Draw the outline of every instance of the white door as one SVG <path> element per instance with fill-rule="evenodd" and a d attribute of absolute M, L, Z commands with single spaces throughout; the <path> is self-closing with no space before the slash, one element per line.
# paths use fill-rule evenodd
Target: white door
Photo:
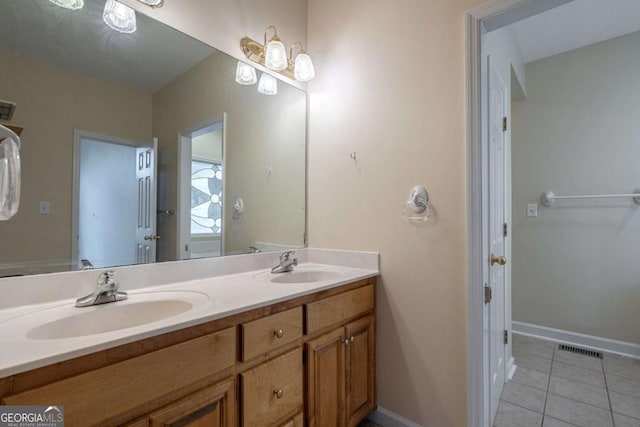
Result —
<path fill-rule="evenodd" d="M 508 89 L 506 83 L 499 73 L 491 57 L 488 57 L 488 98 L 489 106 L 488 122 L 489 160 L 489 213 L 488 217 L 489 229 L 489 285 L 491 289 L 491 300 L 488 307 L 489 349 L 489 369 L 491 424 L 493 424 L 505 380 L 506 349 L 504 336 L 505 332 L 505 233 L 504 226 L 505 222 L 506 178 L 506 159 L 505 155 L 507 104 Z"/>
<path fill-rule="evenodd" d="M 156 262 L 156 242 L 159 238 L 156 229 L 157 199 L 157 161 L 156 157 L 157 149 L 157 138 L 153 138 L 151 145 L 147 147 L 140 147 L 136 149 L 136 174 L 138 195 L 137 206 L 136 250 L 137 264 L 143 264 L 152 263 Z"/>

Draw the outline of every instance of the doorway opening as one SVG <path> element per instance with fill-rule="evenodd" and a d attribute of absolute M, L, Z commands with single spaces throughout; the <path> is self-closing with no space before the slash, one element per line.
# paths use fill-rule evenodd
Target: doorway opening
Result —
<path fill-rule="evenodd" d="M 177 252 L 179 260 L 220 256 L 224 254 L 224 238 L 225 234 L 224 219 L 225 157 L 225 127 L 226 113 L 179 132 L 179 148 L 178 177 L 179 199 L 177 216 L 178 226 Z"/>
<path fill-rule="evenodd" d="M 72 265 L 79 269 L 98 268 L 155 262 L 155 242 L 157 238 L 155 226 L 156 196 L 156 140 L 145 143 L 85 131 L 75 130 L 74 135 L 74 163 L 72 229 Z"/>

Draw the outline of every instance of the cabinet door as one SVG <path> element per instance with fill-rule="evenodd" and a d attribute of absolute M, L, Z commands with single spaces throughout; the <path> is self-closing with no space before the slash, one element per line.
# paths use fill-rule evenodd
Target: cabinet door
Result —
<path fill-rule="evenodd" d="M 345 425 L 344 409 L 342 403 L 344 399 L 345 360 L 344 343 L 344 328 L 340 327 L 334 331 L 308 342 L 306 346 L 308 360 L 307 371 L 307 414 L 309 427 L 341 427 Z"/>
<path fill-rule="evenodd" d="M 368 316 L 346 325 L 345 332 L 346 339 L 350 342 L 345 346 L 346 352 L 346 367 L 345 406 L 347 425 L 349 427 L 357 426 L 375 407 L 375 335 L 374 320 L 373 316 Z"/>
<path fill-rule="evenodd" d="M 302 413 L 298 413 L 293 417 L 289 419 L 278 427 L 303 427 L 304 425 L 303 419 L 304 419 L 303 415 Z"/>
<path fill-rule="evenodd" d="M 192 394 L 162 409 L 151 414 L 149 418 L 151 427 L 236 427 L 235 394 L 235 380 L 232 379 L 223 383 L 208 387 Z"/>

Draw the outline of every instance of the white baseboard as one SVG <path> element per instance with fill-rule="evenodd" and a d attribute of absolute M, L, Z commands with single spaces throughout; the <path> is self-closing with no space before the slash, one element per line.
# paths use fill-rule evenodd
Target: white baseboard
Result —
<path fill-rule="evenodd" d="M 512 330 L 514 333 L 536 337 L 552 341 L 575 345 L 588 348 L 626 356 L 636 358 L 640 358 L 640 345 L 632 343 L 620 341 L 557 329 L 522 322 L 512 321 Z"/>
<path fill-rule="evenodd" d="M 385 427 L 423 427 L 416 423 L 393 412 L 382 407 L 378 406 L 377 410 L 368 415 L 368 419 L 375 422 L 380 424 Z"/>

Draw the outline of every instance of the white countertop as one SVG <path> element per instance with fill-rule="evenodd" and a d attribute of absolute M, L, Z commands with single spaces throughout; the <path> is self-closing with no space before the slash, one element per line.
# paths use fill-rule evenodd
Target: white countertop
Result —
<path fill-rule="evenodd" d="M 120 290 L 128 292 L 129 300 L 84 308 L 74 308 L 75 298 L 0 309 L 0 378 L 113 347 L 203 323 L 235 314 L 335 287 L 358 280 L 379 275 L 379 268 L 372 269 L 372 263 L 360 264 L 367 268 L 357 268 L 325 263 L 304 262 L 294 270 L 332 271 L 340 276 L 336 279 L 301 283 L 273 283 L 268 269 L 263 269 L 184 281 L 143 288 L 135 287 L 129 291 L 126 281 L 121 281 Z M 29 334 L 34 328 L 71 315 L 87 313 L 92 310 L 105 310 L 114 305 L 132 304 L 152 298 L 162 299 L 162 295 L 184 295 L 188 297 L 195 297 L 192 309 L 166 318 L 137 326 L 84 336 L 51 339 L 33 338 L 33 333 Z M 329 256 L 317 257 L 332 262 L 332 256 L 329 252 Z"/>

